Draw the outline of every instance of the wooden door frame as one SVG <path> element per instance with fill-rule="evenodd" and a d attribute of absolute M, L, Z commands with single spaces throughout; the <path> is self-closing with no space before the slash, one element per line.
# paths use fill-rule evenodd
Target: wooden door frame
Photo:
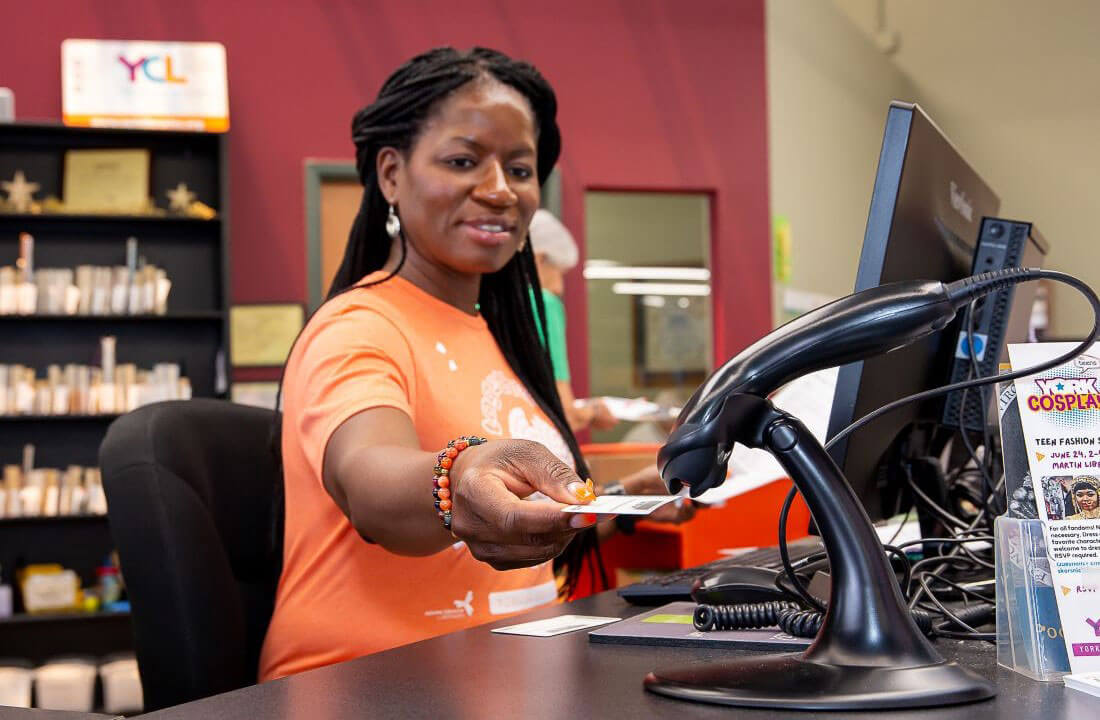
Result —
<path fill-rule="evenodd" d="M 322 184 L 327 181 L 358 181 L 358 175 L 353 160 L 330 160 L 307 158 L 304 165 L 305 227 L 306 234 L 305 255 L 305 263 L 307 275 L 308 309 L 311 313 L 322 303 L 324 294 L 323 280 L 321 273 L 322 264 L 321 255 L 322 250 L 320 209 Z"/>
<path fill-rule="evenodd" d="M 307 275 L 307 306 L 310 314 L 322 303 L 324 294 L 321 254 L 322 250 L 320 213 L 321 187 L 325 181 L 358 181 L 358 175 L 353 160 L 332 160 L 307 158 L 304 163 L 304 179 L 306 250 L 305 264 Z M 555 167 L 542 189 L 542 205 L 561 218 L 561 179 L 559 170 Z"/>

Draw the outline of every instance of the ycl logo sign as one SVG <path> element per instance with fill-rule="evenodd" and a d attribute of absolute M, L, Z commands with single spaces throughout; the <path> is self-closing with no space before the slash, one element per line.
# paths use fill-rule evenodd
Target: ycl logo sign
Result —
<path fill-rule="evenodd" d="M 173 69 L 173 60 L 171 55 L 142 57 L 132 61 L 128 60 L 125 56 L 119 54 L 118 59 L 126 68 L 129 74 L 129 82 L 134 83 L 138 82 L 139 75 L 153 82 L 160 83 L 185 83 L 187 78 L 175 75 Z"/>
<path fill-rule="evenodd" d="M 229 129 L 228 91 L 225 47 L 218 43 L 75 39 L 68 39 L 62 42 L 62 117 L 66 125 L 225 132 Z"/>

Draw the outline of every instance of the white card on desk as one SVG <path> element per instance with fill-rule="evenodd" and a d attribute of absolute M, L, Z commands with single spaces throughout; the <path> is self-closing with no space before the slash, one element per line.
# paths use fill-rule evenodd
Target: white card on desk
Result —
<path fill-rule="evenodd" d="M 1091 672 L 1087 673 L 1071 674 L 1063 677 L 1064 684 L 1068 687 L 1074 689 L 1099 697 L 1100 697 L 1100 673 L 1096 672 Z"/>
<path fill-rule="evenodd" d="M 562 512 L 579 513 L 631 515 L 645 516 L 649 514 L 658 508 L 670 502 L 678 500 L 680 496 L 670 495 L 604 495 L 598 497 L 589 504 L 565 506 Z"/>
<path fill-rule="evenodd" d="M 541 620 L 492 629 L 493 633 L 524 635 L 542 637 L 547 637 L 620 621 L 618 617 L 607 617 L 576 615 L 568 614 Z"/>

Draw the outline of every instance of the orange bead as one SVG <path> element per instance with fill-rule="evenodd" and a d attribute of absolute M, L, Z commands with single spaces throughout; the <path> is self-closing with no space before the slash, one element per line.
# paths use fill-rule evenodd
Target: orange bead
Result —
<path fill-rule="evenodd" d="M 445 512 L 451 509 L 452 505 L 451 501 L 447 499 L 441 499 L 439 503 L 439 509 Z"/>
<path fill-rule="evenodd" d="M 452 446 L 451 448 L 447 448 L 445 452 L 447 457 L 453 459 L 458 456 L 458 450 Z"/>
<path fill-rule="evenodd" d="M 448 488 L 441 487 L 437 492 L 438 497 L 442 500 L 451 498 L 450 497 L 451 494 Z"/>
<path fill-rule="evenodd" d="M 454 448 L 457 451 L 462 451 L 468 447 L 468 443 L 464 441 L 459 441 L 455 443 Z"/>
<path fill-rule="evenodd" d="M 445 457 L 440 461 L 441 468 L 448 469 L 452 466 L 453 462 L 451 458 Z"/>
<path fill-rule="evenodd" d="M 441 476 L 436 480 L 436 484 L 441 488 L 449 488 L 449 477 L 445 476 Z"/>

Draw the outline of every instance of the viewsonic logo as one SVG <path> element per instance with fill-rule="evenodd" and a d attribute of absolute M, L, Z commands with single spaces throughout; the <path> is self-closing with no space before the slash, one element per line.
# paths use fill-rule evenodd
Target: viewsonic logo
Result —
<path fill-rule="evenodd" d="M 951 180 L 950 185 L 950 201 L 953 208 L 969 222 L 972 222 L 973 216 L 973 209 L 971 201 L 967 197 L 964 191 L 959 188 L 955 182 Z"/>

